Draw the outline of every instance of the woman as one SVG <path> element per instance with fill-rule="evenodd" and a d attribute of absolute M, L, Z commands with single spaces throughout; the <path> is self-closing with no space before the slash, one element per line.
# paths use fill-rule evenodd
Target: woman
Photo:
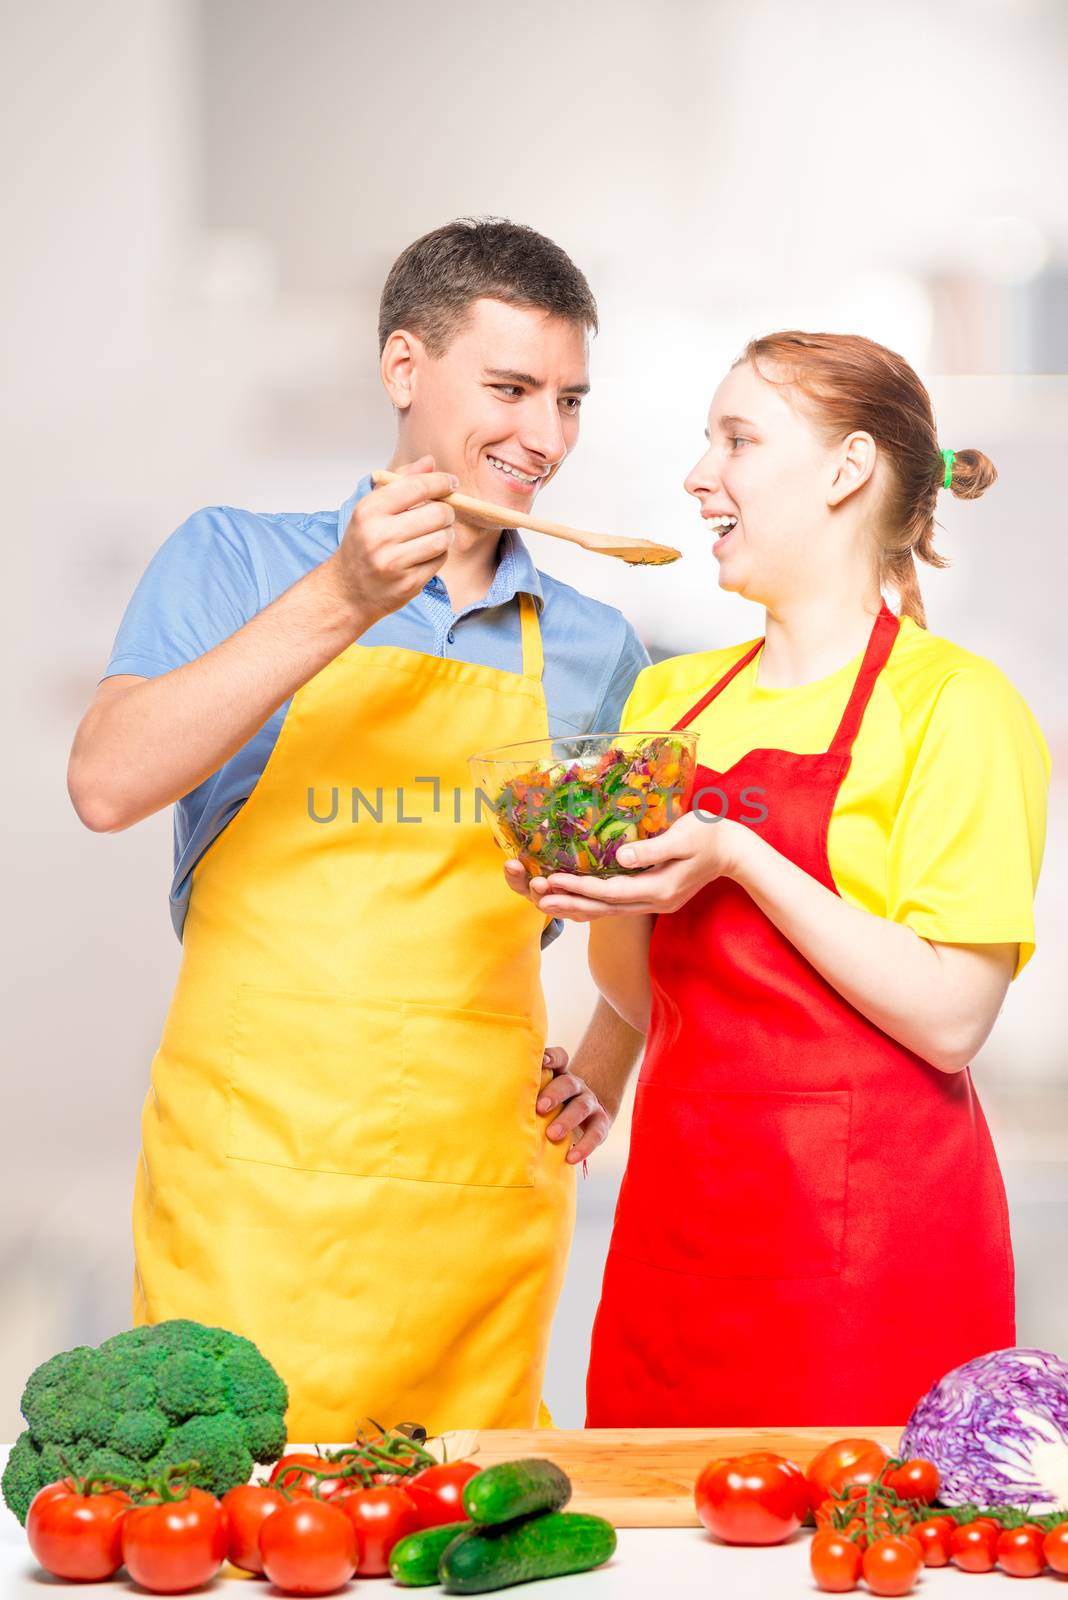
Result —
<path fill-rule="evenodd" d="M 699 767 L 694 807 L 660 837 L 621 849 L 619 862 L 645 871 L 607 881 L 556 873 L 529 886 L 544 913 L 591 922 L 591 967 L 600 989 L 624 1018 L 649 1036 L 636 1094 L 631 1145 L 596 1319 L 588 1380 L 588 1426 L 903 1423 L 921 1392 L 953 1365 L 1015 1340 L 1012 1254 L 1002 1178 L 968 1068 L 1034 945 L 1032 902 L 1043 843 L 1049 755 L 1031 713 L 995 665 L 927 632 L 914 561 L 945 564 L 931 545 L 937 491 L 975 499 L 997 476 L 980 452 L 940 450 L 928 392 L 901 357 L 863 338 L 786 332 L 751 342 L 712 399 L 706 452 L 686 481 L 714 535 L 720 586 L 766 608 L 764 639 L 665 661 L 641 673 L 625 712 L 624 727 L 696 729 Z M 895 590 L 900 617 L 881 598 Z"/>

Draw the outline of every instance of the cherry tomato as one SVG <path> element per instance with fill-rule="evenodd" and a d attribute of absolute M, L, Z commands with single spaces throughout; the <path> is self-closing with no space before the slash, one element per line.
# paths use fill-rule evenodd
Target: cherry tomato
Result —
<path fill-rule="evenodd" d="M 407 1490 L 398 1486 L 382 1485 L 354 1491 L 340 1498 L 335 1502 L 348 1516 L 357 1536 L 359 1552 L 359 1569 L 361 1576 L 383 1576 L 389 1574 L 389 1559 L 393 1549 L 400 1539 L 421 1529 L 420 1513 Z"/>
<path fill-rule="evenodd" d="M 269 1484 L 280 1490 L 284 1488 L 288 1496 L 308 1494 L 327 1501 L 342 1492 L 349 1492 L 355 1483 L 351 1476 L 319 1477 L 315 1474 L 329 1472 L 331 1465 L 324 1457 L 309 1453 L 294 1453 L 282 1457 L 275 1465 L 270 1475 Z"/>
<path fill-rule="evenodd" d="M 98 1581 L 111 1577 L 122 1564 L 122 1522 L 130 1508 L 128 1499 L 112 1493 L 80 1495 L 68 1479 L 42 1488 L 31 1503 L 26 1520 L 27 1537 L 34 1557 L 47 1572 L 67 1580 Z"/>
<path fill-rule="evenodd" d="M 695 1502 L 700 1520 L 709 1531 L 727 1543 L 761 1545 L 781 1543 L 799 1527 L 809 1512 L 808 1488 L 801 1470 L 793 1463 L 769 1453 L 756 1453 L 709 1463 L 701 1472 L 695 1487 Z"/>
<path fill-rule="evenodd" d="M 122 1558 L 132 1578 L 143 1587 L 159 1593 L 176 1593 L 208 1583 L 221 1566 L 228 1549 L 228 1519 L 217 1498 L 202 1490 L 192 1487 L 184 1499 L 129 1508 L 122 1524 Z"/>
<path fill-rule="evenodd" d="M 907 1460 L 901 1467 L 891 1470 L 883 1480 L 886 1486 L 904 1499 L 916 1500 L 929 1505 L 936 1499 L 940 1486 L 940 1477 L 937 1467 L 931 1462 L 921 1458 Z"/>
<path fill-rule="evenodd" d="M 873 1594 L 883 1596 L 900 1596 L 908 1593 L 915 1585 L 923 1567 L 923 1557 L 903 1539 L 895 1536 L 888 1536 L 872 1542 L 864 1553 L 862 1560 L 862 1571 L 864 1579 Z"/>
<path fill-rule="evenodd" d="M 818 1588 L 826 1592 L 848 1592 L 855 1588 L 861 1571 L 862 1553 L 858 1545 L 834 1530 L 823 1528 L 814 1535 L 810 1550 L 810 1563 L 812 1574 Z"/>
<path fill-rule="evenodd" d="M 950 1535 L 950 1561 L 961 1570 L 971 1572 L 985 1572 L 993 1570 L 996 1563 L 996 1547 L 1000 1529 L 991 1525 L 989 1521 L 976 1519 L 972 1522 L 958 1526 Z"/>
<path fill-rule="evenodd" d="M 950 1557 L 950 1532 L 955 1525 L 951 1519 L 937 1517 L 924 1520 L 914 1525 L 911 1532 L 921 1545 L 924 1563 L 927 1567 L 942 1567 L 948 1565 Z"/>
<path fill-rule="evenodd" d="M 418 1509 L 422 1526 L 427 1527 L 443 1525 L 469 1519 L 463 1505 L 462 1493 L 465 1484 L 481 1470 L 470 1462 L 459 1461 L 428 1468 L 413 1478 L 405 1480 L 403 1487 Z"/>
<path fill-rule="evenodd" d="M 259 1535 L 265 1519 L 286 1505 L 286 1499 L 278 1490 L 266 1485 L 245 1484 L 232 1488 L 223 1496 L 222 1505 L 228 1516 L 229 1530 L 228 1559 L 234 1565 L 250 1572 L 259 1574 L 264 1572 L 259 1544 Z"/>
<path fill-rule="evenodd" d="M 1068 1574 L 1068 1520 L 1057 1524 L 1046 1534 L 1043 1545 L 1043 1551 L 1046 1562 L 1053 1571 L 1059 1574 Z"/>
<path fill-rule="evenodd" d="M 836 1441 L 824 1447 L 811 1461 L 804 1472 L 809 1488 L 813 1511 L 829 1496 L 832 1481 L 838 1473 L 851 1466 L 863 1456 L 879 1451 L 886 1459 L 886 1453 L 876 1441 L 863 1438 L 849 1438 Z"/>
<path fill-rule="evenodd" d="M 846 1536 L 855 1541 L 862 1552 L 868 1547 L 867 1525 L 863 1518 L 853 1517 L 846 1525 L 844 1532 Z"/>
<path fill-rule="evenodd" d="M 1044 1531 L 1036 1525 L 1025 1525 L 1016 1528 L 1003 1530 L 997 1539 L 996 1550 L 997 1567 L 1013 1577 L 1037 1577 L 1045 1570 L 1046 1561 L 1043 1549 Z"/>
<path fill-rule="evenodd" d="M 876 1447 L 857 1457 L 854 1462 L 835 1473 L 830 1481 L 830 1492 L 840 1494 L 853 1486 L 865 1488 L 876 1481 L 885 1468 L 888 1457 L 880 1447 Z"/>
<path fill-rule="evenodd" d="M 330 1593 L 346 1584 L 356 1571 L 358 1556 L 357 1535 L 350 1521 L 338 1505 L 301 1496 L 267 1517 L 260 1530 L 260 1551 L 265 1574 L 277 1587 L 291 1594 L 318 1595 Z"/>

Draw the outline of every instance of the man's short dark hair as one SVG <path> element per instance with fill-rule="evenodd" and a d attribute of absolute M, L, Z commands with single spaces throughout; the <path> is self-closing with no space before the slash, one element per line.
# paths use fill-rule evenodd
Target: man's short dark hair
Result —
<path fill-rule="evenodd" d="M 458 218 L 409 244 L 390 269 L 382 294 L 379 315 L 380 352 L 391 333 L 401 327 L 419 336 L 432 356 L 440 356 L 460 329 L 474 300 L 484 297 L 541 310 L 597 331 L 597 307 L 584 274 L 558 245 L 530 227 L 500 218 Z"/>

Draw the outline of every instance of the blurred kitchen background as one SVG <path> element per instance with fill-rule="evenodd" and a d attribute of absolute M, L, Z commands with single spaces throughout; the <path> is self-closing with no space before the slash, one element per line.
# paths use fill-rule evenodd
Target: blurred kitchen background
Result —
<path fill-rule="evenodd" d="M 1068 540 L 1063 501 L 1068 422 L 1068 6 L 1061 0 L 746 0 L 544 0 L 535 9 L 425 0 L 400 8 L 336 0 L 7 0 L 3 7 L 4 630 L 7 741 L 0 1336 L 0 1438 L 14 1437 L 21 1381 L 52 1351 L 103 1337 L 129 1323 L 129 1206 L 141 1101 L 180 954 L 166 911 L 171 862 L 169 815 L 111 837 L 81 827 L 65 795 L 65 759 L 131 589 L 156 547 L 193 508 L 214 502 L 278 509 L 335 507 L 391 447 L 391 417 L 377 384 L 376 305 L 385 270 L 409 240 L 457 214 L 508 214 L 553 235 L 587 271 L 603 315 L 580 451 L 538 507 L 574 524 L 661 538 L 686 550 L 669 569 L 630 569 L 530 536 L 539 565 L 624 608 L 656 657 L 754 635 L 759 614 L 716 589 L 714 561 L 681 479 L 701 450 L 706 407 L 717 380 L 750 335 L 786 325 L 866 333 L 902 351 L 930 382 L 944 443 L 984 449 L 1002 476 L 982 503 L 941 502 L 946 572 L 921 572 L 932 628 L 998 661 L 1035 709 L 1053 749 L 1056 776 L 1036 953 L 975 1068 L 1009 1185 L 1019 1276 L 1019 1340 L 1068 1354 L 1063 1242 L 1068 1235 L 1068 781 Z M 579 1185 L 579 1231 L 552 1349 L 546 1396 L 559 1424 L 581 1425 L 586 1347 L 628 1133 L 625 1115 Z M 553 1041 L 574 1048 L 592 1004 L 581 930 L 571 927 L 546 958 Z"/>

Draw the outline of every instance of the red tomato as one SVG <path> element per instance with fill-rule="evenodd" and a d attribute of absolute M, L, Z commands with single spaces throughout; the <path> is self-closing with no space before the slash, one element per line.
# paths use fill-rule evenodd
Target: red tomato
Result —
<path fill-rule="evenodd" d="M 122 1564 L 122 1522 L 130 1508 L 126 1497 L 105 1493 L 87 1496 L 78 1494 L 68 1479 L 42 1488 L 30 1504 L 25 1528 L 34 1557 L 47 1572 L 67 1580 L 98 1581 L 112 1576 Z"/>
<path fill-rule="evenodd" d="M 877 1446 L 867 1452 L 857 1457 L 853 1463 L 841 1469 L 831 1477 L 830 1490 L 832 1494 L 845 1492 L 852 1486 L 865 1488 L 875 1482 L 883 1471 L 889 1458 L 881 1448 Z"/>
<path fill-rule="evenodd" d="M 883 1480 L 887 1488 L 891 1489 L 902 1498 L 920 1501 L 925 1504 L 930 1504 L 936 1499 L 940 1485 L 940 1478 L 937 1467 L 931 1462 L 921 1458 L 907 1460 L 901 1467 L 891 1470 Z"/>
<path fill-rule="evenodd" d="M 301 1497 L 268 1516 L 260 1529 L 260 1549 L 265 1575 L 279 1588 L 291 1594 L 318 1595 L 330 1593 L 346 1584 L 356 1570 L 358 1555 L 357 1537 L 354 1528 L 339 1506 L 307 1497 Z"/>
<path fill-rule="evenodd" d="M 924 1564 L 929 1567 L 940 1567 L 948 1565 L 950 1556 L 949 1540 L 951 1531 L 955 1524 L 949 1519 L 936 1517 L 924 1520 L 914 1525 L 911 1531 L 913 1536 L 919 1540 L 922 1549 Z"/>
<path fill-rule="evenodd" d="M 202 1490 L 192 1487 L 184 1499 L 128 1509 L 122 1524 L 122 1558 L 132 1578 L 143 1587 L 159 1593 L 174 1593 L 206 1584 L 220 1568 L 228 1549 L 228 1519 L 217 1498 Z"/>
<path fill-rule="evenodd" d="M 1059 1574 L 1068 1574 L 1068 1520 L 1055 1525 L 1045 1536 L 1043 1550 L 1046 1562 L 1053 1571 Z"/>
<path fill-rule="evenodd" d="M 1025 1525 L 1002 1531 L 997 1540 L 996 1549 L 997 1566 L 1007 1574 L 1017 1577 L 1037 1577 L 1045 1570 L 1046 1561 L 1043 1549 L 1044 1531 L 1036 1525 Z"/>
<path fill-rule="evenodd" d="M 422 1527 L 443 1525 L 469 1519 L 463 1505 L 462 1495 L 465 1484 L 480 1471 L 472 1462 L 459 1461 L 428 1468 L 413 1478 L 404 1480 L 403 1488 L 418 1508 Z"/>
<path fill-rule="evenodd" d="M 278 1489 L 285 1489 L 288 1495 L 315 1494 L 317 1498 L 329 1500 L 339 1493 L 351 1490 L 355 1481 L 351 1476 L 317 1477 L 317 1473 L 329 1473 L 332 1464 L 321 1456 L 309 1453 L 294 1453 L 282 1457 L 275 1465 L 270 1475 L 269 1484 Z"/>
<path fill-rule="evenodd" d="M 862 1559 L 862 1571 L 864 1579 L 873 1594 L 884 1596 L 900 1596 L 908 1593 L 915 1585 L 923 1567 L 922 1556 L 903 1539 L 895 1536 L 889 1536 L 874 1541 L 865 1552 Z"/>
<path fill-rule="evenodd" d="M 228 1516 L 229 1530 L 228 1559 L 234 1565 L 248 1571 L 259 1574 L 264 1572 L 259 1544 L 259 1535 L 265 1519 L 288 1503 L 278 1490 L 266 1485 L 245 1484 L 232 1488 L 223 1496 L 222 1505 Z"/>
<path fill-rule="evenodd" d="M 818 1588 L 826 1592 L 848 1592 L 856 1587 L 862 1565 L 862 1553 L 858 1545 L 839 1533 L 827 1528 L 820 1530 L 814 1535 L 810 1550 L 810 1563 L 812 1574 Z"/>
<path fill-rule="evenodd" d="M 407 1490 L 398 1486 L 382 1485 L 354 1491 L 335 1502 L 348 1516 L 357 1535 L 359 1551 L 359 1569 L 361 1576 L 383 1576 L 389 1574 L 389 1559 L 393 1549 L 400 1539 L 421 1529 L 420 1513 Z"/>
<path fill-rule="evenodd" d="M 816 1509 L 829 1495 L 832 1481 L 843 1469 L 850 1467 L 861 1457 L 880 1450 L 885 1458 L 886 1453 L 876 1441 L 863 1438 L 848 1438 L 836 1441 L 824 1447 L 811 1461 L 805 1471 L 806 1480 L 809 1486 L 812 1508 Z"/>
<path fill-rule="evenodd" d="M 700 1520 L 709 1531 L 727 1543 L 765 1545 L 783 1542 L 801 1525 L 809 1511 L 808 1489 L 803 1474 L 795 1464 L 770 1453 L 757 1453 L 709 1463 L 702 1471 L 695 1487 L 695 1502 Z"/>
<path fill-rule="evenodd" d="M 867 1548 L 868 1542 L 866 1523 L 863 1518 L 853 1517 L 846 1525 L 844 1531 L 845 1535 L 856 1542 L 862 1552 Z"/>
<path fill-rule="evenodd" d="M 957 1527 L 950 1535 L 950 1561 L 962 1570 L 970 1572 L 987 1572 L 993 1570 L 996 1563 L 996 1547 L 1000 1530 L 987 1520 L 977 1520 Z"/>

